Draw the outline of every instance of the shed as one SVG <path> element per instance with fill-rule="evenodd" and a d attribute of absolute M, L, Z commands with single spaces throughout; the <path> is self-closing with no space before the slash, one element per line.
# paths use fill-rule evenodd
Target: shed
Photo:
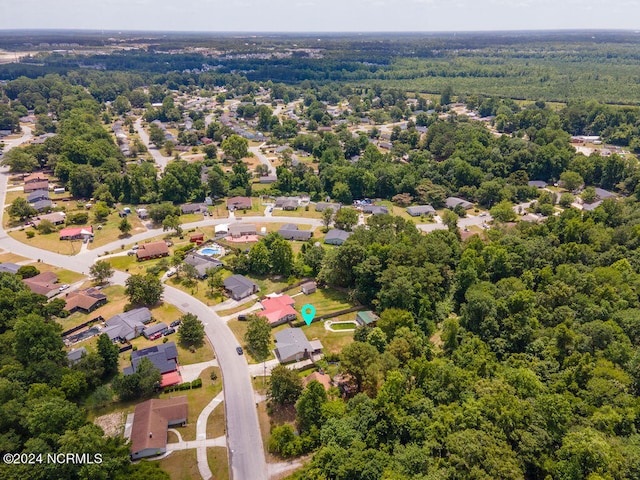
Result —
<path fill-rule="evenodd" d="M 306 282 L 301 285 L 301 291 L 306 295 L 312 294 L 313 293 L 317 291 L 317 285 L 315 281 L 308 281 L 310 282 Z"/>
<path fill-rule="evenodd" d="M 369 325 L 373 325 L 377 322 L 378 318 L 372 311 L 368 310 L 366 311 L 361 311 L 357 312 L 356 317 L 356 321 L 360 326 Z"/>

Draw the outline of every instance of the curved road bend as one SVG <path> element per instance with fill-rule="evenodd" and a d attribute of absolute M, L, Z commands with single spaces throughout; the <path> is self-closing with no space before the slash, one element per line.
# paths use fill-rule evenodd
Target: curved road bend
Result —
<path fill-rule="evenodd" d="M 227 437 L 232 478 L 236 480 L 266 480 L 268 475 L 250 376 L 245 357 L 237 355 L 235 348 L 237 342 L 232 332 L 217 314 L 200 301 L 181 291 L 165 285 L 164 298 L 182 311 L 195 314 L 201 319 L 205 327 L 205 332 L 215 350 L 222 373 L 227 423 Z M 92 250 L 83 255 L 67 256 L 39 249 L 22 243 L 8 236 L 0 224 L 0 246 L 16 254 L 33 259 L 39 259 L 46 263 L 77 272 L 87 274 L 90 267 L 97 256 L 97 252 Z M 0 200 L 4 206 L 8 177 L 6 167 L 0 176 Z M 117 271 L 112 278 L 113 283 L 123 284 L 129 275 Z M 0 221 L 5 210 L 0 209 Z"/>

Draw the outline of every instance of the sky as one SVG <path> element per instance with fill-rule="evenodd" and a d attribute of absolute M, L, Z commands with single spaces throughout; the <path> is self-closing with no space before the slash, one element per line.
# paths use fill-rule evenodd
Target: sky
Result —
<path fill-rule="evenodd" d="M 589 29 L 621 29 L 640 30 L 640 1 L 636 0 L 190 0 L 183 2 L 176 0 L 0 0 L 0 29 L 64 29 L 236 32 L 404 32 L 523 30 Z"/>

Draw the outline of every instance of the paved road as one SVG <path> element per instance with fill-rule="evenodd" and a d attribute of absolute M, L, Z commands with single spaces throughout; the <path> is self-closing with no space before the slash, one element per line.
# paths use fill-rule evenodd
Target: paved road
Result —
<path fill-rule="evenodd" d="M 22 135 L 23 136 L 11 139 L 4 138 L 0 140 L 0 143 L 5 143 L 4 151 L 7 152 L 12 148 L 28 141 L 32 138 L 32 128 L 28 126 L 21 126 L 22 130 Z"/>
<path fill-rule="evenodd" d="M 205 326 L 205 332 L 213 346 L 223 375 L 223 389 L 227 400 L 225 404 L 230 465 L 233 480 L 267 480 L 267 468 L 248 367 L 244 356 L 237 355 L 235 348 L 237 342 L 232 332 L 216 313 L 200 301 L 181 291 L 169 286 L 165 286 L 164 299 L 182 311 L 192 313 L 198 316 Z M 81 273 L 86 274 L 102 249 L 89 251 L 71 257 L 39 249 L 22 243 L 8 236 L 1 224 L 4 209 L 0 209 L 0 244 L 2 248 L 22 256 Z M 4 205 L 7 187 L 8 173 L 6 168 L 1 168 L 0 173 L 0 205 Z M 112 279 L 113 283 L 124 284 L 129 275 L 117 270 Z M 119 248 L 120 242 L 114 242 L 105 249 Z M 162 231 L 144 232 L 153 236 Z"/>
<path fill-rule="evenodd" d="M 141 140 L 146 147 L 156 163 L 160 168 L 161 171 L 163 171 L 170 160 L 172 160 L 172 157 L 167 157 L 163 156 L 161 152 L 150 142 L 149 136 L 142 126 L 142 118 L 138 118 L 134 123 L 134 128 L 140 137 Z"/>

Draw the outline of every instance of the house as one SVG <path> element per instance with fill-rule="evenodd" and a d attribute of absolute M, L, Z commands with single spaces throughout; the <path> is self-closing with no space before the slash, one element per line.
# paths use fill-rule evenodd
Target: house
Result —
<path fill-rule="evenodd" d="M 214 226 L 214 232 L 216 236 L 219 235 L 227 235 L 229 232 L 229 225 L 227 224 L 220 224 Z"/>
<path fill-rule="evenodd" d="M 81 348 L 73 349 L 67 353 L 67 357 L 68 365 L 71 366 L 77 363 L 83 356 L 87 355 L 87 351 L 85 347 L 79 347 Z"/>
<path fill-rule="evenodd" d="M 41 215 L 38 217 L 39 221 L 43 221 L 46 220 L 50 222 L 54 225 L 59 225 L 65 223 L 66 217 L 66 216 L 64 212 L 54 212 L 49 214 Z"/>
<path fill-rule="evenodd" d="M 203 213 L 207 211 L 207 207 L 206 204 L 200 203 L 196 203 L 194 204 L 185 204 L 181 206 L 182 215 L 183 214 L 194 214 Z"/>
<path fill-rule="evenodd" d="M 35 172 L 25 177 L 24 180 L 25 185 L 27 184 L 31 184 L 46 181 L 48 182 L 48 179 L 46 175 L 45 175 L 41 172 Z"/>
<path fill-rule="evenodd" d="M 447 208 L 452 209 L 459 205 L 466 210 L 470 209 L 473 207 L 473 203 L 467 201 L 463 199 L 456 197 L 449 197 L 445 200 L 445 204 Z"/>
<path fill-rule="evenodd" d="M 369 325 L 373 325 L 377 322 L 378 318 L 373 312 L 369 310 L 370 311 L 361 311 L 357 312 L 355 321 L 362 326 Z"/>
<path fill-rule="evenodd" d="M 352 233 L 353 232 L 348 232 L 343 230 L 337 229 L 333 229 L 328 231 L 325 237 L 324 243 L 332 245 L 336 245 L 338 246 L 343 244 Z"/>
<path fill-rule="evenodd" d="M 193 233 L 195 234 L 191 235 L 190 240 L 191 243 L 195 243 L 196 245 L 200 245 L 203 243 L 204 239 L 204 234 L 202 233 Z"/>
<path fill-rule="evenodd" d="M 278 232 L 282 237 L 288 240 L 294 240 L 307 241 L 312 237 L 313 233 L 308 230 L 299 230 L 297 225 L 293 224 L 286 224 L 279 229 Z"/>
<path fill-rule="evenodd" d="M 262 306 L 263 310 L 257 313 L 258 316 L 261 316 L 266 318 L 272 327 L 297 319 L 297 313 L 293 308 L 295 301 L 287 294 L 284 295 L 268 297 L 260 302 Z"/>
<path fill-rule="evenodd" d="M 299 361 L 308 358 L 313 354 L 318 352 L 322 349 L 322 345 L 317 341 L 313 343 L 309 342 L 301 328 L 287 328 L 274 334 L 276 346 L 275 352 L 278 359 L 281 363 L 287 363 L 293 361 Z"/>
<path fill-rule="evenodd" d="M 17 274 L 20 267 L 21 266 L 13 263 L 10 263 L 6 262 L 1 264 L 0 265 L 0 272 L 15 274 Z"/>
<path fill-rule="evenodd" d="M 47 200 L 51 197 L 49 197 L 49 192 L 45 190 L 38 190 L 31 192 L 27 197 L 28 204 L 29 203 L 33 203 L 37 202 L 41 200 Z"/>
<path fill-rule="evenodd" d="M 195 253 L 185 256 L 184 263 L 194 266 L 198 274 L 198 276 L 201 280 L 207 276 L 207 270 L 210 268 L 215 268 L 223 266 L 222 262 L 209 256 L 201 255 Z"/>
<path fill-rule="evenodd" d="M 48 298 L 55 296 L 59 291 L 59 285 L 56 285 L 58 278 L 56 274 L 52 272 L 43 272 L 33 277 L 22 280 L 33 293 L 44 295 Z"/>
<path fill-rule="evenodd" d="M 308 281 L 310 282 L 303 283 L 301 286 L 301 291 L 306 295 L 312 294 L 312 293 L 316 292 L 317 288 L 317 285 L 315 281 Z"/>
<path fill-rule="evenodd" d="M 178 371 L 178 354 L 175 342 L 167 342 L 143 349 L 132 351 L 131 356 L 131 366 L 124 369 L 124 375 L 130 375 L 135 373 L 141 360 L 146 357 L 162 374 Z"/>
<path fill-rule="evenodd" d="M 164 332 L 168 330 L 168 326 L 164 323 L 163 324 L 162 322 L 145 328 L 142 333 L 145 338 L 148 339 L 153 336 L 157 334 L 163 334 Z"/>
<path fill-rule="evenodd" d="M 37 181 L 25 184 L 23 188 L 23 189 L 25 193 L 29 193 L 40 190 L 47 190 L 48 192 L 49 185 L 48 180 L 45 180 L 41 181 Z"/>
<path fill-rule="evenodd" d="M 84 227 L 75 227 L 65 228 L 59 231 L 59 240 L 77 240 L 79 239 L 86 240 L 93 237 L 93 226 L 86 226 Z"/>
<path fill-rule="evenodd" d="M 235 300 L 239 300 L 247 297 L 259 291 L 259 287 L 256 283 L 241 275 L 232 275 L 224 280 L 224 286 L 230 296 Z"/>
<path fill-rule="evenodd" d="M 252 200 L 248 197 L 237 196 L 235 197 L 231 197 L 227 199 L 226 203 L 228 210 L 248 210 L 252 208 Z"/>
<path fill-rule="evenodd" d="M 149 217 L 148 212 L 146 208 L 140 208 L 135 210 L 138 216 L 141 220 L 146 219 Z"/>
<path fill-rule="evenodd" d="M 229 226 L 229 233 L 232 238 L 236 238 L 244 236 L 252 235 L 256 235 L 257 233 L 255 224 L 250 224 L 236 223 Z"/>
<path fill-rule="evenodd" d="M 143 261 L 151 259 L 165 257 L 169 255 L 169 249 L 165 241 L 158 241 L 140 245 L 136 251 L 137 261 Z"/>
<path fill-rule="evenodd" d="M 53 204 L 51 200 L 47 199 L 43 199 L 35 202 L 31 205 L 36 211 L 41 212 L 48 209 L 52 208 Z"/>
<path fill-rule="evenodd" d="M 430 205 L 420 205 L 416 206 L 407 207 L 406 211 L 410 215 L 414 217 L 425 215 L 434 215 L 436 212 L 434 208 Z"/>
<path fill-rule="evenodd" d="M 66 303 L 64 309 L 71 313 L 78 311 L 85 313 L 89 313 L 107 303 L 107 296 L 100 290 L 93 287 L 67 293 L 66 296 Z"/>
<path fill-rule="evenodd" d="M 105 322 L 105 327 L 102 332 L 107 334 L 112 341 L 129 341 L 140 336 L 145 328 L 145 324 L 152 320 L 151 313 L 148 308 L 143 307 L 135 309 L 113 316 Z"/>
<path fill-rule="evenodd" d="M 321 202 L 317 202 L 315 206 L 315 210 L 318 212 L 321 212 L 327 209 L 327 208 L 331 208 L 335 214 L 342 206 L 342 205 L 338 203 Z"/>
<path fill-rule="evenodd" d="M 380 214 L 388 214 L 389 212 L 387 207 L 385 206 L 378 206 L 370 204 L 369 204 L 362 206 L 363 210 L 363 213 L 367 214 L 371 214 L 375 215 Z"/>
<path fill-rule="evenodd" d="M 185 425 L 188 417 L 188 402 L 186 396 L 164 399 L 152 399 L 136 405 L 133 419 L 130 450 L 132 460 L 158 455 L 166 453 L 167 435 L 169 426 Z"/>
<path fill-rule="evenodd" d="M 323 386 L 325 390 L 329 390 L 333 384 L 331 378 L 331 376 L 323 372 L 314 372 L 309 375 L 303 378 L 302 382 L 305 387 L 312 381 L 317 381 Z"/>
<path fill-rule="evenodd" d="M 277 175 L 273 174 L 267 174 L 269 175 L 260 176 L 259 179 L 259 183 L 264 184 L 268 184 L 275 183 L 277 180 Z"/>
<path fill-rule="evenodd" d="M 285 210 L 296 210 L 299 205 L 300 197 L 296 196 L 290 197 L 277 197 L 274 204 L 274 208 L 281 208 Z"/>
<path fill-rule="evenodd" d="M 547 182 L 540 180 L 534 180 L 532 181 L 528 181 L 528 186 L 531 187 L 535 187 L 541 189 L 546 188 L 548 184 L 547 183 Z"/>

